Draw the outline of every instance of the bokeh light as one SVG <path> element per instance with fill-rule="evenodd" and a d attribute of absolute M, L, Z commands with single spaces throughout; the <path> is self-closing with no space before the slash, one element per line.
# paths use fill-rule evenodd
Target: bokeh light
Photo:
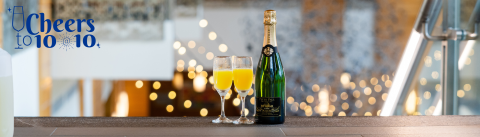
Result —
<path fill-rule="evenodd" d="M 241 102 L 239 98 L 235 98 L 233 101 L 233 105 L 236 106 L 238 106 L 240 103 Z"/>
<path fill-rule="evenodd" d="M 167 112 L 171 113 L 169 112 L 173 112 L 174 108 L 172 105 L 167 105 L 167 106 L 166 108 Z"/>
<path fill-rule="evenodd" d="M 465 96 L 465 92 L 463 90 L 459 90 L 457 91 L 457 95 L 459 98 L 463 98 Z"/>
<path fill-rule="evenodd" d="M 179 41 L 175 41 L 173 45 L 174 49 L 179 49 L 181 47 L 181 43 Z"/>
<path fill-rule="evenodd" d="M 169 99 L 173 99 L 171 100 L 175 99 L 176 95 L 176 92 L 174 91 L 170 91 L 168 94 Z"/>
<path fill-rule="evenodd" d="M 142 88 L 143 86 L 143 82 L 141 80 L 137 80 L 135 84 L 136 88 Z"/>
<path fill-rule="evenodd" d="M 371 88 L 370 87 L 366 87 L 364 90 L 364 92 L 366 95 L 370 95 L 372 92 Z"/>
<path fill-rule="evenodd" d="M 471 85 L 469 84 L 465 84 L 463 88 L 465 91 L 470 91 L 471 89 Z"/>
<path fill-rule="evenodd" d="M 189 49 L 190 48 L 194 48 L 196 45 L 197 44 L 193 41 L 189 41 L 188 44 Z"/>
<path fill-rule="evenodd" d="M 342 109 L 345 110 L 347 110 L 349 108 L 349 104 L 346 102 L 345 101 L 342 105 Z"/>
<path fill-rule="evenodd" d="M 216 33 L 212 31 L 213 32 L 210 32 L 208 36 L 210 40 L 215 40 L 217 38 L 217 34 Z"/>
<path fill-rule="evenodd" d="M 156 90 L 160 89 L 161 85 L 162 84 L 158 81 L 155 81 L 152 86 L 154 86 L 152 87 Z"/>
<path fill-rule="evenodd" d="M 287 98 L 287 103 L 290 104 L 294 103 L 294 98 L 290 96 L 290 97 Z"/>
<path fill-rule="evenodd" d="M 206 108 L 202 108 L 200 111 L 200 115 L 203 117 L 207 116 L 208 114 L 208 110 Z"/>
<path fill-rule="evenodd" d="M 212 60 L 214 58 L 214 54 L 212 52 L 208 52 L 206 55 L 206 57 L 208 60 Z"/>
<path fill-rule="evenodd" d="M 184 103 L 184 107 L 188 109 L 189 108 L 192 106 L 192 102 L 190 100 L 186 100 Z"/>
<path fill-rule="evenodd" d="M 219 46 L 219 50 L 222 52 L 226 52 L 228 49 L 227 45 L 223 44 L 220 44 Z"/>
<path fill-rule="evenodd" d="M 151 101 L 155 101 L 156 100 L 158 96 L 157 93 L 153 92 L 151 93 L 150 93 L 149 97 Z"/>
<path fill-rule="evenodd" d="M 306 101 L 309 103 L 313 103 L 314 99 L 315 98 L 311 95 L 309 95 L 306 97 Z"/>
<path fill-rule="evenodd" d="M 205 47 L 201 46 L 198 48 L 198 52 L 201 54 L 205 53 Z"/>
<path fill-rule="evenodd" d="M 178 53 L 181 55 L 185 54 L 186 52 L 186 48 L 185 47 L 181 47 L 178 49 Z"/>
<path fill-rule="evenodd" d="M 312 87 L 312 91 L 317 92 L 320 90 L 320 86 L 316 84 L 315 83 Z"/>
<path fill-rule="evenodd" d="M 205 19 L 203 19 L 199 21 L 199 26 L 203 28 L 204 28 L 208 25 L 208 21 Z"/>
<path fill-rule="evenodd" d="M 374 105 L 376 103 L 376 99 L 374 97 L 370 97 L 368 100 L 368 102 L 370 105 Z"/>

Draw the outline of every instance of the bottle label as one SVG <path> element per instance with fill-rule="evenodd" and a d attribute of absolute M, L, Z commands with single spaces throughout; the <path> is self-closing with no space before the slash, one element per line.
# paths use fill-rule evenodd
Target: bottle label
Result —
<path fill-rule="evenodd" d="M 262 49 L 262 54 L 265 56 L 269 57 L 275 54 L 276 52 L 277 54 L 277 47 L 273 47 L 272 45 L 265 45 Z"/>
<path fill-rule="evenodd" d="M 258 103 L 256 106 L 256 115 L 264 117 L 280 117 L 281 115 L 281 98 L 279 97 L 256 97 L 256 103 Z"/>

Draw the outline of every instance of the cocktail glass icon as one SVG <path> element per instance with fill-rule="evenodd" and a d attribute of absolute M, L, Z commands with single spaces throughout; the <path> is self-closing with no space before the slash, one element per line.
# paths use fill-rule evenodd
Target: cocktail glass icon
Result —
<path fill-rule="evenodd" d="M 12 23 L 12 28 L 17 31 L 17 37 L 21 37 L 21 35 L 19 35 L 19 32 L 23 29 L 25 25 L 24 16 L 23 6 L 14 6 L 13 10 Z M 17 39 L 18 48 L 17 46 L 15 49 L 23 49 L 18 41 L 18 38 Z"/>

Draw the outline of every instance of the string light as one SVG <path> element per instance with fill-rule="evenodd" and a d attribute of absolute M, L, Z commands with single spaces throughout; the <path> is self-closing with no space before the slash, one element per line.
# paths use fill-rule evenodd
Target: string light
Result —
<path fill-rule="evenodd" d="M 368 102 L 371 106 L 372 105 L 376 103 L 376 99 L 374 97 L 370 97 L 368 100 Z"/>
<path fill-rule="evenodd" d="M 348 73 L 342 73 L 340 79 L 340 81 L 344 88 L 348 88 L 351 77 L 352 76 Z"/>
<path fill-rule="evenodd" d="M 290 96 L 290 97 L 287 98 L 287 103 L 290 104 L 294 103 L 294 98 Z"/>
<path fill-rule="evenodd" d="M 436 90 L 436 91 L 440 92 L 441 90 L 441 85 L 440 84 L 436 84 L 435 88 Z"/>
<path fill-rule="evenodd" d="M 385 101 L 387 99 L 388 95 L 388 93 L 383 93 L 382 96 L 382 100 Z"/>
<path fill-rule="evenodd" d="M 179 49 L 181 47 L 181 43 L 179 41 L 175 41 L 173 45 L 174 49 Z"/>
<path fill-rule="evenodd" d="M 410 92 L 407 98 L 405 107 L 406 109 L 407 114 L 413 114 L 415 112 L 416 108 L 416 103 L 417 105 L 416 101 L 417 101 L 416 97 L 416 93 L 417 92 L 414 91 Z"/>
<path fill-rule="evenodd" d="M 195 62 L 197 61 L 193 59 L 189 61 L 189 66 L 195 66 L 197 62 Z"/>
<path fill-rule="evenodd" d="M 155 81 L 152 86 L 153 86 L 154 89 L 157 90 L 161 87 L 161 83 L 159 81 Z"/>
<path fill-rule="evenodd" d="M 197 44 L 193 41 L 189 41 L 188 44 L 189 49 L 190 48 L 194 48 L 196 45 Z"/>
<path fill-rule="evenodd" d="M 298 111 L 298 103 L 296 102 L 294 102 L 290 108 L 292 112 L 294 112 Z"/>
<path fill-rule="evenodd" d="M 345 102 L 342 104 L 342 109 L 345 110 L 347 110 L 349 108 L 349 104 Z"/>
<path fill-rule="evenodd" d="M 437 50 L 434 52 L 434 56 L 435 60 L 440 61 L 438 60 L 442 60 L 441 59 L 442 54 L 441 51 Z"/>
<path fill-rule="evenodd" d="M 358 99 L 355 103 L 355 105 L 357 108 L 361 108 L 363 105 L 363 103 L 359 100 Z"/>
<path fill-rule="evenodd" d="M 313 103 L 314 99 L 314 97 L 310 95 L 309 94 L 306 98 L 306 101 L 309 103 Z"/>
<path fill-rule="evenodd" d="M 214 85 L 212 84 L 214 84 L 214 80 L 213 76 L 210 76 L 209 79 L 210 84 Z"/>
<path fill-rule="evenodd" d="M 174 108 L 172 105 L 167 105 L 166 109 L 168 113 L 169 112 L 170 113 L 171 112 L 175 109 Z"/>
<path fill-rule="evenodd" d="M 212 60 L 214 58 L 214 54 L 212 52 L 208 52 L 206 55 L 206 57 L 208 60 Z"/>
<path fill-rule="evenodd" d="M 380 92 L 382 90 L 382 86 L 380 85 L 376 85 L 374 88 L 374 89 L 376 92 Z"/>
<path fill-rule="evenodd" d="M 208 112 L 209 111 L 205 108 L 202 108 L 200 111 L 200 115 L 203 117 L 207 116 Z"/>
<path fill-rule="evenodd" d="M 233 105 L 236 106 L 238 106 L 240 103 L 240 99 L 236 98 L 233 100 Z"/>
<path fill-rule="evenodd" d="M 436 71 L 433 71 L 432 74 L 431 74 L 433 79 L 438 79 L 439 75 L 440 74 Z"/>
<path fill-rule="evenodd" d="M 382 81 L 384 82 L 389 79 L 389 76 L 385 74 L 383 75 L 382 76 Z"/>
<path fill-rule="evenodd" d="M 189 68 L 188 66 L 188 71 L 191 72 L 195 71 L 195 67 L 191 66 Z"/>
<path fill-rule="evenodd" d="M 426 99 L 429 99 L 431 97 L 431 93 L 429 91 L 425 91 L 427 92 L 424 92 L 424 96 L 422 96 Z"/>
<path fill-rule="evenodd" d="M 385 87 L 390 88 L 392 85 L 392 81 L 390 80 L 386 80 L 385 83 Z"/>
<path fill-rule="evenodd" d="M 202 46 L 201 45 L 198 49 L 198 52 L 201 54 L 205 53 L 205 48 Z"/>
<path fill-rule="evenodd" d="M 199 26 L 203 28 L 204 28 L 208 25 L 208 21 L 205 19 L 203 19 L 199 21 Z"/>
<path fill-rule="evenodd" d="M 300 105 L 300 109 L 304 110 L 306 106 L 307 106 L 305 102 L 301 102 Z"/>
<path fill-rule="evenodd" d="M 372 79 L 371 77 L 370 83 L 373 85 L 377 85 L 378 83 L 378 79 L 374 77 Z"/>
<path fill-rule="evenodd" d="M 312 91 L 317 92 L 320 90 L 320 86 L 316 84 L 315 83 L 312 87 Z"/>
<path fill-rule="evenodd" d="M 359 98 L 361 94 L 359 90 L 355 90 L 353 93 L 353 95 L 355 98 Z"/>
<path fill-rule="evenodd" d="M 366 87 L 366 82 L 363 80 L 362 79 L 359 83 L 359 86 L 362 88 Z"/>
<path fill-rule="evenodd" d="M 348 83 L 351 85 L 349 85 L 352 91 L 353 90 L 356 88 L 356 84 L 353 82 Z"/>
<path fill-rule="evenodd" d="M 426 85 L 427 84 L 427 80 L 425 78 L 421 78 L 420 81 L 421 86 L 422 85 Z"/>
<path fill-rule="evenodd" d="M 228 49 L 227 45 L 223 44 L 220 44 L 219 46 L 219 50 L 222 52 L 226 52 Z"/>
<path fill-rule="evenodd" d="M 141 80 L 137 80 L 135 84 L 136 88 L 142 88 L 143 86 L 143 82 Z"/>
<path fill-rule="evenodd" d="M 188 73 L 188 77 L 191 79 L 194 79 L 196 75 L 195 72 L 191 71 Z"/>
<path fill-rule="evenodd" d="M 432 64 L 432 58 L 430 56 L 426 56 L 424 60 L 424 63 L 426 67 L 430 67 Z"/>
<path fill-rule="evenodd" d="M 251 87 L 248 93 L 249 97 L 251 95 L 253 95 L 254 91 Z"/>
<path fill-rule="evenodd" d="M 186 53 L 186 48 L 184 47 L 180 47 L 178 51 L 179 54 L 182 55 Z"/>
<path fill-rule="evenodd" d="M 176 96 L 176 92 L 174 91 L 170 91 L 168 95 L 169 99 L 173 99 L 171 100 L 175 99 Z"/>
<path fill-rule="evenodd" d="M 341 95 L 340 95 L 342 100 L 347 100 L 348 98 L 348 94 L 346 92 L 342 92 Z"/>
<path fill-rule="evenodd" d="M 457 95 L 459 98 L 463 98 L 465 96 L 465 92 L 463 90 L 459 90 L 457 91 Z"/>
<path fill-rule="evenodd" d="M 465 92 L 466 91 L 470 91 L 471 89 L 471 85 L 469 84 L 465 84 L 464 87 Z"/>
<path fill-rule="evenodd" d="M 330 97 L 330 101 L 333 102 L 335 102 L 337 100 L 337 96 L 334 94 L 333 93 Z"/>
<path fill-rule="evenodd" d="M 203 71 L 203 66 L 202 65 L 198 65 L 196 68 L 196 72 L 199 73 Z"/>
<path fill-rule="evenodd" d="M 364 92 L 366 95 L 370 95 L 372 91 L 370 87 L 366 87 L 364 90 Z"/>
<path fill-rule="evenodd" d="M 177 66 L 184 66 L 185 64 L 186 63 L 182 60 L 178 60 L 177 62 Z"/>
<path fill-rule="evenodd" d="M 184 103 L 184 107 L 188 109 L 189 108 L 191 107 L 192 103 L 190 100 L 186 100 Z"/>
<path fill-rule="evenodd" d="M 217 34 L 216 33 L 212 31 L 213 32 L 210 32 L 208 36 L 210 40 L 215 40 L 217 38 Z"/>
<path fill-rule="evenodd" d="M 149 95 L 149 97 L 151 101 L 155 101 L 157 98 L 158 97 L 157 93 L 153 92 Z"/>

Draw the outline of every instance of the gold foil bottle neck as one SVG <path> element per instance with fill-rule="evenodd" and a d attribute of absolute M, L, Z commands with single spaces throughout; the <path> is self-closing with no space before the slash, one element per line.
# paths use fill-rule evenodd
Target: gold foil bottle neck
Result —
<path fill-rule="evenodd" d="M 267 25 L 275 25 L 277 21 L 276 20 L 276 11 L 274 10 L 266 10 L 264 13 L 264 24 Z"/>

